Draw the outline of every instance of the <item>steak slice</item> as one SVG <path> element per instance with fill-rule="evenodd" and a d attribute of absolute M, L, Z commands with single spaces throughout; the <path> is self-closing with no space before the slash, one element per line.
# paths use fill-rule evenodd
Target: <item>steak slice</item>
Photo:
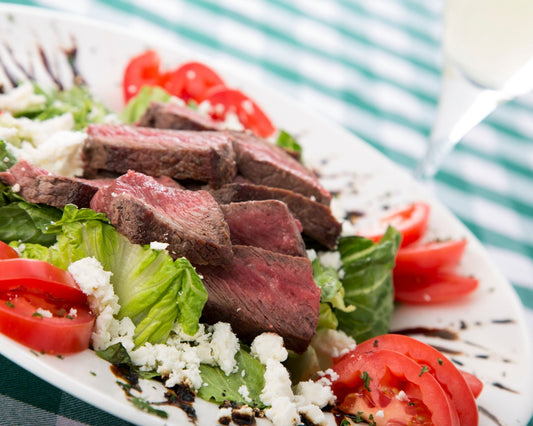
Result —
<path fill-rule="evenodd" d="M 93 198 L 90 205 L 93 210 L 105 213 L 116 229 L 133 243 L 140 244 L 148 244 L 154 241 L 168 243 L 168 251 L 173 258 L 186 257 L 191 263 L 199 265 L 227 265 L 231 263 L 233 255 L 229 234 L 229 230 L 219 206 L 207 191 L 190 191 L 172 187 L 157 182 L 154 178 L 137 172 L 129 171 L 128 173 L 116 179 L 113 184 L 99 190 Z"/>
<path fill-rule="evenodd" d="M 219 131 L 223 130 L 223 125 L 219 122 L 212 120 L 209 116 L 203 115 L 191 108 L 174 103 L 152 102 L 136 125 L 140 126 L 164 129 L 187 130 L 197 131 L 210 130 L 215 130 Z"/>
<path fill-rule="evenodd" d="M 130 169 L 153 176 L 168 176 L 175 179 L 191 179 L 210 183 L 214 187 L 231 181 L 236 174 L 236 166 L 232 144 L 232 139 L 228 134 L 220 132 L 205 132 L 165 130 L 122 125 L 99 124 L 89 126 L 87 130 L 88 136 L 83 145 L 84 169 L 84 176 L 89 178 L 99 176 L 101 172 L 125 173 Z"/>
<path fill-rule="evenodd" d="M 331 202 L 331 194 L 326 190 L 315 176 L 298 161 L 284 150 L 263 139 L 258 138 L 251 134 L 242 132 L 230 132 L 234 139 L 234 148 L 236 155 L 238 173 L 251 182 L 257 184 L 271 187 L 287 189 L 304 195 L 326 205 Z"/>
<path fill-rule="evenodd" d="M 306 248 L 301 235 L 302 226 L 291 214 L 286 204 L 277 200 L 267 200 L 263 201 L 250 201 L 226 204 L 220 206 L 230 230 L 231 244 L 242 245 L 248 245 L 294 256 L 306 256 Z"/>
<path fill-rule="evenodd" d="M 73 204 L 80 208 L 84 208 L 89 207 L 92 197 L 98 190 L 98 185 L 86 180 L 58 175 L 50 172 L 44 169 L 33 165 L 24 160 L 20 160 L 7 171 L 0 173 L 0 180 L 7 185 L 13 186 L 18 184 L 19 188 L 17 193 L 30 203 L 40 203 L 62 208 L 69 204 Z"/>
<path fill-rule="evenodd" d="M 343 226 L 333 216 L 329 207 L 294 192 L 285 189 L 268 187 L 263 185 L 258 185 L 241 182 L 235 183 L 227 184 L 216 190 L 211 191 L 214 197 L 219 203 L 224 204 L 249 200 L 265 200 L 272 199 L 283 201 L 288 207 L 293 216 L 300 221 L 303 228 L 303 233 L 324 246 L 330 249 L 334 249 Z"/>
<path fill-rule="evenodd" d="M 306 349 L 316 330 L 319 314 L 320 290 L 313 279 L 311 261 L 307 258 L 289 256 L 254 247 L 234 245 L 234 261 L 230 268 L 224 269 L 210 266 L 198 268 L 209 296 L 203 311 L 203 320 L 209 323 L 215 323 L 219 321 L 229 322 L 234 332 L 242 339 L 249 342 L 256 336 L 264 332 L 274 332 L 283 337 L 286 347 L 300 353 Z"/>

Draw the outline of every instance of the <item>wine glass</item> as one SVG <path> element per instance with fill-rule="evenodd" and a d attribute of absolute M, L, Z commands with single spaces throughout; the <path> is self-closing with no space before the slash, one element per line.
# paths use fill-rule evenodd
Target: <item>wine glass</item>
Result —
<path fill-rule="evenodd" d="M 474 127 L 493 111 L 499 104 L 533 89 L 533 0 L 446 0 L 444 15 L 444 35 L 443 40 L 444 62 L 437 116 L 430 137 L 427 151 L 415 169 L 415 177 L 421 180 L 429 180 L 434 176 L 447 153 Z"/>

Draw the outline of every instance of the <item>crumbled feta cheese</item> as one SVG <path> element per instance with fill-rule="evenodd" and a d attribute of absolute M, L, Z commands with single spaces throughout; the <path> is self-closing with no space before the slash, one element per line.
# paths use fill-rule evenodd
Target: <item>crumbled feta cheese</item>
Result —
<path fill-rule="evenodd" d="M 330 251 L 328 252 L 319 252 L 318 255 L 321 264 L 325 267 L 332 267 L 335 269 L 339 269 L 342 265 L 340 254 L 338 251 Z"/>
<path fill-rule="evenodd" d="M 70 308 L 70 309 L 67 315 L 72 318 L 76 318 L 77 316 L 77 309 L 73 308 Z"/>
<path fill-rule="evenodd" d="M 40 315 L 45 318 L 52 318 L 53 316 L 52 312 L 48 310 L 40 308 L 37 308 L 36 313 Z"/>
<path fill-rule="evenodd" d="M 118 302 L 118 296 L 115 295 L 113 287 L 110 282 L 111 272 L 105 271 L 99 261 L 93 257 L 86 257 L 71 264 L 67 269 L 72 275 L 82 291 L 87 294 L 90 307 L 93 312 L 98 315 L 108 306 L 111 310 L 111 315 L 118 313 L 120 309 Z"/>
<path fill-rule="evenodd" d="M 400 401 L 405 402 L 409 400 L 409 399 L 406 393 L 402 390 L 396 395 L 396 398 Z"/>
<path fill-rule="evenodd" d="M 20 192 L 21 186 L 20 188 L 20 184 L 16 183 L 11 187 L 13 188 L 11 188 L 14 193 L 16 193 Z"/>
<path fill-rule="evenodd" d="M 157 242 L 155 241 L 150 243 L 150 248 L 154 250 L 165 250 L 168 246 L 170 244 L 162 242 Z"/>
<path fill-rule="evenodd" d="M 320 426 L 324 426 L 328 424 L 326 417 L 323 411 L 317 406 L 312 404 L 307 405 L 299 406 L 297 411 L 302 415 L 303 415 L 314 425 Z"/>
<path fill-rule="evenodd" d="M 218 322 L 213 327 L 213 332 L 211 342 L 213 357 L 216 362 L 225 374 L 229 375 L 234 372 L 237 366 L 235 356 L 240 347 L 238 339 L 235 334 L 231 331 L 231 327 L 229 323 Z"/>
<path fill-rule="evenodd" d="M 14 113 L 26 110 L 32 107 L 43 105 L 46 101 L 46 96 L 34 93 L 34 87 L 32 83 L 28 81 L 26 81 L 4 94 L 0 94 L 0 110 Z"/>
<path fill-rule="evenodd" d="M 310 380 L 305 382 L 300 382 L 296 387 L 295 394 L 303 397 L 308 404 L 312 404 L 322 408 L 329 404 L 334 404 L 336 398 L 329 386 L 323 386 L 322 383 Z"/>
<path fill-rule="evenodd" d="M 272 401 L 271 408 L 265 409 L 265 414 L 268 419 L 274 424 L 278 426 L 291 426 L 299 423 L 300 419 L 296 405 L 292 403 L 290 398 L 285 396 L 280 397 L 276 398 Z"/>
<path fill-rule="evenodd" d="M 268 405 L 272 405 L 275 399 L 279 397 L 285 397 L 292 399 L 294 395 L 291 387 L 292 385 L 288 371 L 280 362 L 273 359 L 268 359 L 266 365 L 266 369 L 264 374 L 265 384 L 260 397 L 263 402 Z"/>
<path fill-rule="evenodd" d="M 375 417 L 380 418 L 384 418 L 385 415 L 383 410 L 380 410 L 375 413 Z"/>
<path fill-rule="evenodd" d="M 246 385 L 244 384 L 240 386 L 238 390 L 239 394 L 243 397 L 246 402 L 251 402 L 251 398 L 249 396 L 249 391 Z"/>
<path fill-rule="evenodd" d="M 268 332 L 265 332 L 255 338 L 251 345 L 251 354 L 258 359 L 261 363 L 266 365 L 268 360 L 273 360 L 281 362 L 286 360 L 288 356 L 288 353 L 283 344 L 283 338 L 277 334 Z"/>
<path fill-rule="evenodd" d="M 356 341 L 341 330 L 323 329 L 317 331 L 311 342 L 312 347 L 314 348 L 319 359 L 319 362 L 322 368 L 328 368 L 330 365 L 325 364 L 331 364 L 331 358 L 338 357 L 356 348 Z"/>
<path fill-rule="evenodd" d="M 317 258 L 317 254 L 316 250 L 312 249 L 308 249 L 307 251 L 306 249 L 307 255 L 307 256 L 311 262 Z"/>
<path fill-rule="evenodd" d="M 218 419 L 231 419 L 232 417 L 232 408 L 230 407 L 220 407 L 218 411 Z"/>

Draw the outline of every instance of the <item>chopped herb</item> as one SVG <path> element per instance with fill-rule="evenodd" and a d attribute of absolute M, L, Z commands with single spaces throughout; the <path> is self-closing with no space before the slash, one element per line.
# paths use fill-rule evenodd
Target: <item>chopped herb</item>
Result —
<path fill-rule="evenodd" d="M 13 303 L 9 301 L 4 302 L 6 303 L 6 304 L 9 308 L 13 308 L 15 307 Z"/>
<path fill-rule="evenodd" d="M 364 413 L 362 411 L 358 411 L 354 418 L 354 421 L 359 422 L 365 421 L 364 420 L 362 416 Z"/>
<path fill-rule="evenodd" d="M 370 390 L 369 385 L 371 380 L 372 380 L 366 371 L 364 371 L 360 376 L 361 379 L 363 380 L 365 389 L 369 392 L 370 392 Z"/>
<path fill-rule="evenodd" d="M 378 341 L 376 338 L 373 343 L 373 347 L 375 348 L 378 347 Z"/>
<path fill-rule="evenodd" d="M 409 402 L 408 405 L 410 406 L 414 406 L 417 404 L 414 402 Z"/>
<path fill-rule="evenodd" d="M 43 315 L 42 314 L 38 312 L 34 312 L 32 315 L 32 317 L 38 317 L 42 319 L 43 317 Z"/>
<path fill-rule="evenodd" d="M 129 398 L 131 399 L 130 400 L 135 407 L 150 414 L 153 414 L 165 419 L 168 418 L 168 414 L 166 411 L 154 408 L 148 401 L 142 398 L 133 396 Z"/>
<path fill-rule="evenodd" d="M 64 359 L 64 356 L 60 354 L 58 354 L 57 357 L 58 358 L 62 360 Z"/>
<path fill-rule="evenodd" d="M 281 130 L 278 136 L 276 143 L 277 146 L 281 147 L 293 152 L 298 155 L 301 155 L 302 151 L 302 147 L 299 144 L 294 136 L 283 130 Z"/>
<path fill-rule="evenodd" d="M 72 316 L 67 314 L 65 317 L 68 319 L 72 320 L 75 318 Z"/>
<path fill-rule="evenodd" d="M 92 371 L 90 371 L 90 374 L 94 376 L 98 375 L 95 373 L 97 372 Z"/>
<path fill-rule="evenodd" d="M 443 360 L 439 358 L 438 359 L 439 366 L 440 364 L 442 367 L 443 363 Z"/>
<path fill-rule="evenodd" d="M 424 373 L 429 371 L 429 368 L 425 365 L 424 365 L 421 370 L 421 371 L 419 375 L 420 378 Z"/>
<path fill-rule="evenodd" d="M 369 415 L 368 424 L 371 426 L 377 426 L 377 424 L 375 420 L 374 419 L 373 414 L 371 414 Z"/>
<path fill-rule="evenodd" d="M 32 350 L 29 351 L 36 356 L 40 356 L 40 354 L 36 351 L 32 349 Z"/>
<path fill-rule="evenodd" d="M 351 422 L 349 420 L 345 419 L 343 419 L 340 424 L 340 426 L 350 426 L 351 424 Z"/>

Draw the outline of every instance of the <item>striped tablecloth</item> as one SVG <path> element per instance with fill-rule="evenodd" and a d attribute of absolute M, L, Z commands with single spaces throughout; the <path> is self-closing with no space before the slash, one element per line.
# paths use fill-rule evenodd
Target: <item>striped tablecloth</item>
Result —
<path fill-rule="evenodd" d="M 257 73 L 269 85 L 288 94 L 341 124 L 400 164 L 411 169 L 422 155 L 435 114 L 442 60 L 440 48 L 442 0 L 292 0 L 130 0 L 35 0 L 12 2 L 66 11 L 109 22 L 144 33 L 158 34 L 205 54 Z M 447 158 L 436 179 L 436 195 L 467 225 L 486 247 L 494 261 L 511 282 L 524 304 L 529 323 L 533 330 L 533 93 L 505 104 L 470 134 Z M 0 424 L 70 425 L 79 422 L 98 425 L 118 425 L 124 423 L 43 382 L 1 357 L 0 392 Z"/>

